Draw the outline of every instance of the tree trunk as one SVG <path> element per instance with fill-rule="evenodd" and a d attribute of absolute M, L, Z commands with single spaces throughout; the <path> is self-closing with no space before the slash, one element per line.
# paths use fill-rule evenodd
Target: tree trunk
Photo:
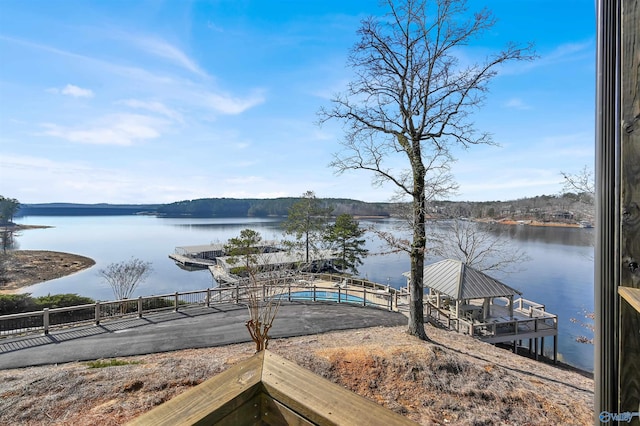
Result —
<path fill-rule="evenodd" d="M 425 179 L 425 170 L 419 152 L 412 159 L 414 163 L 413 167 L 414 177 L 413 210 L 413 241 L 410 254 L 411 270 L 411 276 L 409 284 L 410 301 L 408 333 L 423 340 L 428 340 L 424 326 L 423 299 L 423 277 L 426 236 L 425 222 L 426 218 Z"/>

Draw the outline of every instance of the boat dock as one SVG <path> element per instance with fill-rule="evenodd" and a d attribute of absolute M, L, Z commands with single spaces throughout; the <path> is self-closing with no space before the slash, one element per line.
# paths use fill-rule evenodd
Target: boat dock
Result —
<path fill-rule="evenodd" d="M 228 256 L 224 248 L 224 244 L 211 244 L 207 245 L 187 246 L 176 247 L 174 252 L 167 256 L 182 267 L 208 269 L 216 281 L 222 284 L 235 284 L 239 278 L 232 273 L 233 268 L 242 267 L 242 260 L 237 257 Z M 266 242 L 258 247 L 259 253 L 255 255 L 255 261 L 260 269 L 296 269 L 298 265 L 305 263 L 305 253 L 298 251 L 288 251 L 281 248 L 274 242 Z M 333 270 L 333 253 L 329 250 L 321 250 L 313 253 L 313 257 L 304 269 L 310 272 L 319 272 L 327 270 Z"/>
<path fill-rule="evenodd" d="M 537 360 L 538 353 L 544 355 L 544 337 L 553 337 L 553 360 L 557 362 L 557 348 L 558 320 L 557 315 L 547 312 L 544 305 L 522 298 L 521 292 L 457 260 L 446 259 L 424 267 L 423 284 L 428 291 L 424 305 L 426 317 L 442 324 L 450 329 L 476 337 L 488 343 L 512 343 L 515 353 L 524 340 L 528 340 L 530 350 L 535 346 L 534 356 Z M 405 276 L 410 279 L 408 272 Z"/>
<path fill-rule="evenodd" d="M 183 266 L 187 267 L 191 267 L 200 268 L 204 269 L 209 267 L 215 265 L 215 260 L 200 258 L 196 258 L 178 254 L 176 253 L 172 253 L 167 256 L 177 263 Z"/>

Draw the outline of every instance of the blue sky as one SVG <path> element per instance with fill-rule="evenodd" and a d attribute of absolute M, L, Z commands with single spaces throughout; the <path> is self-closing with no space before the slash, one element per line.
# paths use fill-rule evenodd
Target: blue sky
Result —
<path fill-rule="evenodd" d="M 344 90 L 353 72 L 346 65 L 346 56 L 357 39 L 356 31 L 363 17 L 384 13 L 376 0 L 336 0 L 104 1 L 34 1 L 0 0 L 0 194 L 27 203 L 50 202 L 107 203 L 161 203 L 208 197 L 269 198 L 299 195 L 310 189 L 320 197 L 341 197 L 386 202 L 393 192 L 393 186 L 373 187 L 368 172 L 354 172 L 338 175 L 328 166 L 343 134 L 339 122 L 317 127 L 317 112 L 336 93 Z M 490 132 L 499 146 L 481 146 L 458 152 L 452 170 L 460 187 L 453 200 L 505 200 L 561 192 L 561 171 L 576 172 L 593 164 L 595 84 L 595 0 L 469 0 L 470 11 L 490 7 L 498 21 L 491 31 L 459 52 L 466 58 L 480 58 L 503 47 L 507 41 L 535 42 L 538 60 L 506 65 L 491 84 L 486 104 L 474 115 L 477 130 Z"/>

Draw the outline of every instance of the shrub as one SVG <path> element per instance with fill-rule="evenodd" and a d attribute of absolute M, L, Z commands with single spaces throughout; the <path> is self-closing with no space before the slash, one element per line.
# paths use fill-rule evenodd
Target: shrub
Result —
<path fill-rule="evenodd" d="M 102 368 L 116 366 L 130 365 L 137 364 L 141 364 L 141 361 L 129 361 L 114 359 L 108 360 L 100 360 L 92 361 L 85 364 L 90 368 Z"/>
<path fill-rule="evenodd" d="M 0 294 L 0 315 L 6 315 L 26 312 L 39 310 L 33 298 L 27 293 L 23 294 Z"/>
<path fill-rule="evenodd" d="M 44 308 L 51 308 L 49 309 L 82 305 L 96 303 L 93 299 L 75 294 L 53 294 L 55 295 L 47 294 L 49 295 L 35 298 L 36 310 L 41 310 Z"/>

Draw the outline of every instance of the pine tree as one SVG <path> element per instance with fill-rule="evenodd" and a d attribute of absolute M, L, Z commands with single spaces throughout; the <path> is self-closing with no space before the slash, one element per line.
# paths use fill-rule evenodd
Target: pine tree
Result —
<path fill-rule="evenodd" d="M 322 236 L 324 235 L 332 208 L 323 206 L 322 201 L 315 197 L 315 193 L 311 191 L 307 191 L 300 200 L 294 203 L 289 210 L 287 219 L 283 224 L 285 234 L 294 235 L 297 241 L 294 245 L 304 248 L 305 254 L 305 259 L 306 263 L 310 263 L 310 253 L 317 250 L 319 245 L 323 240 Z"/>
<path fill-rule="evenodd" d="M 348 214 L 341 214 L 336 219 L 335 223 L 329 227 L 324 239 L 331 244 L 334 249 L 334 254 L 339 258 L 333 262 L 343 271 L 349 270 L 354 274 L 358 273 L 357 267 L 363 264 L 361 258 L 368 254 L 368 250 L 363 248 L 366 239 L 360 238 L 366 233 L 366 229 L 360 228 L 358 221 Z"/>

